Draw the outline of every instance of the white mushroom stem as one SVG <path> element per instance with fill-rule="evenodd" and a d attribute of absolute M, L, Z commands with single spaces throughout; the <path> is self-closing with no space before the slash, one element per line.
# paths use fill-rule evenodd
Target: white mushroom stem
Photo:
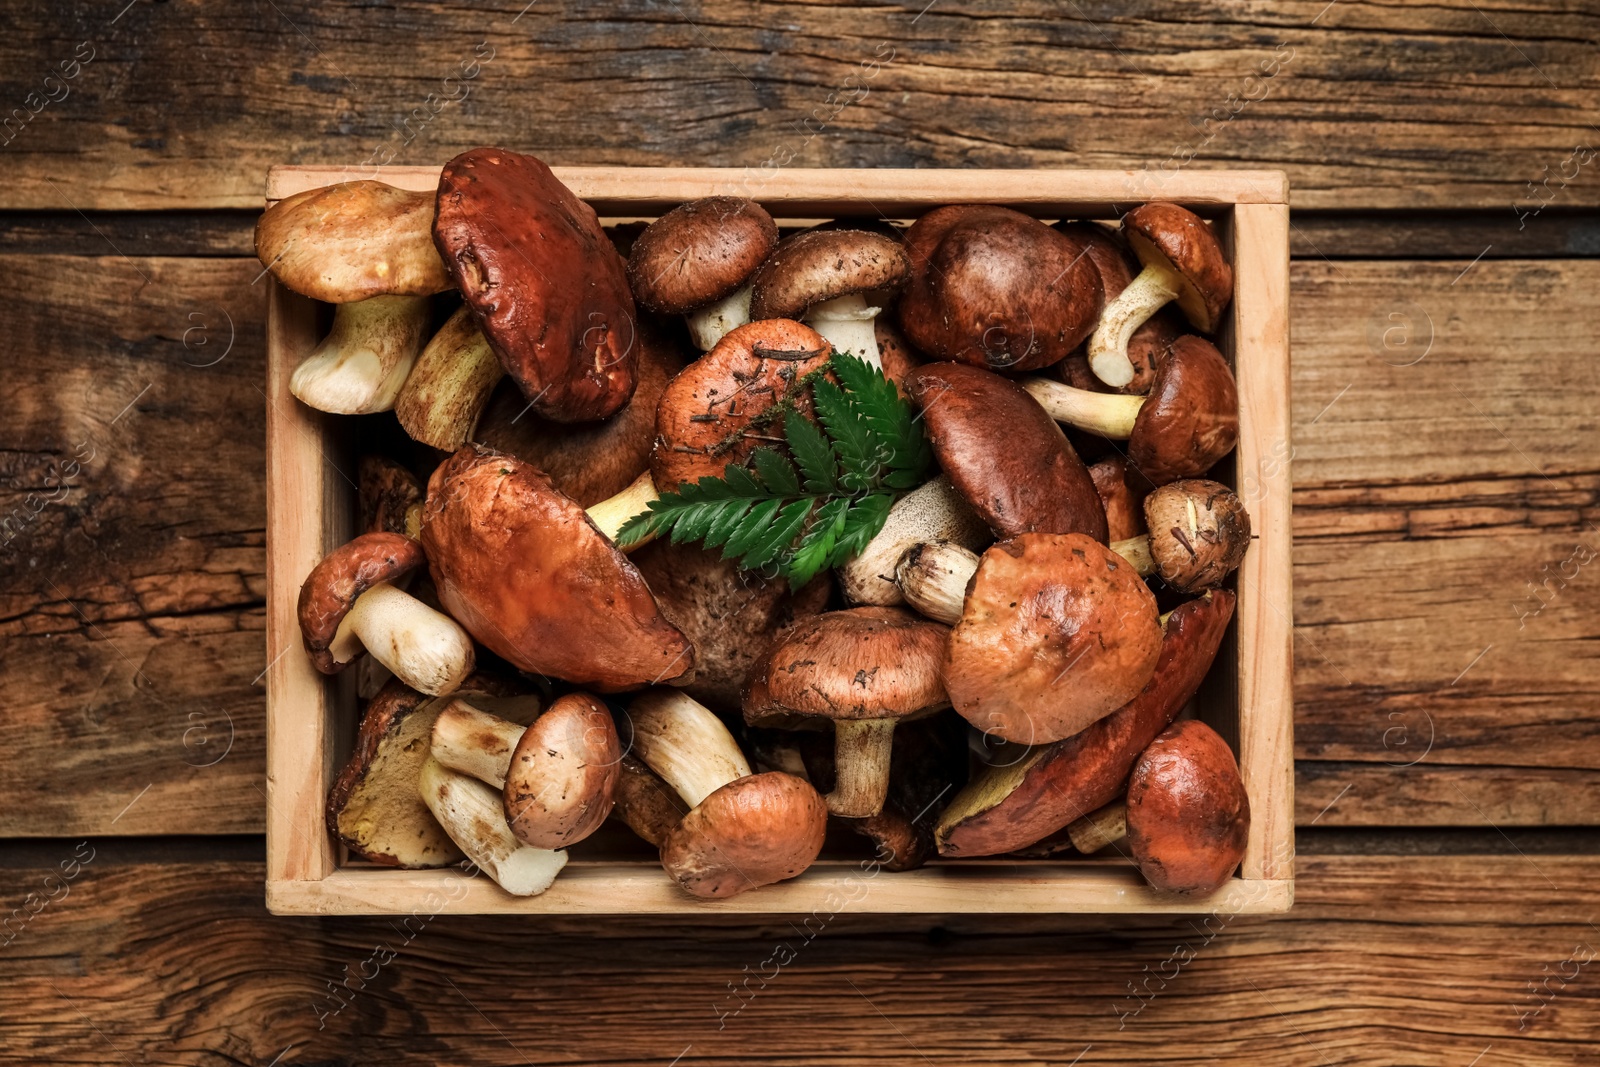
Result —
<path fill-rule="evenodd" d="M 914 545 L 905 552 L 896 568 L 896 578 L 906 602 L 925 617 L 953 626 L 961 620 L 967 587 L 979 565 L 980 556 L 962 546 L 947 542 L 933 542 Z M 1156 570 L 1150 553 L 1148 536 L 1142 535 L 1135 538 L 1112 542 L 1108 547 L 1123 557 L 1141 576 L 1148 576 Z"/>
<path fill-rule="evenodd" d="M 710 351 L 728 332 L 750 321 L 749 315 L 752 293 L 750 286 L 745 286 L 719 301 L 697 310 L 685 316 L 692 340 L 700 351 Z"/>
<path fill-rule="evenodd" d="M 342 664 L 357 657 L 363 648 L 409 687 L 434 696 L 455 692 L 474 668 L 475 660 L 471 636 L 453 620 L 388 583 L 377 583 L 363 591 L 341 621 L 328 650 Z"/>
<path fill-rule="evenodd" d="M 432 757 L 448 769 L 465 774 L 498 789 L 504 788 L 513 753 L 526 730 L 523 726 L 476 708 L 462 699 L 456 698 L 450 702 L 435 720 L 431 737 Z"/>
<path fill-rule="evenodd" d="M 633 728 L 633 753 L 680 795 L 691 808 L 698 806 L 707 796 L 731 782 L 753 773 L 732 735 L 715 714 L 679 690 L 659 688 L 646 691 L 632 701 L 627 712 Z"/>
<path fill-rule="evenodd" d="M 293 372 L 290 382 L 291 393 L 312 408 L 337 414 L 367 414 L 391 409 L 418 355 L 429 314 L 429 298 L 408 296 L 381 296 L 353 303 L 336 305 L 331 333 Z"/>
<path fill-rule="evenodd" d="M 868 306 L 862 294 L 851 294 L 817 304 L 804 314 L 804 321 L 832 345 L 835 350 L 853 355 L 876 368 L 882 368 L 874 323 L 881 308 Z"/>
<path fill-rule="evenodd" d="M 1156 567 L 1150 548 L 1150 538 L 1148 534 L 1111 542 L 1108 547 L 1128 562 L 1142 576 L 1147 577 L 1156 572 Z"/>
<path fill-rule="evenodd" d="M 897 719 L 855 720 L 840 719 L 835 722 L 835 788 L 823 798 L 829 811 L 842 817 L 867 818 L 881 813 L 887 794 L 893 737 Z"/>
<path fill-rule="evenodd" d="M 414 440 L 445 451 L 458 450 L 471 435 L 496 384 L 504 377 L 504 368 L 475 321 L 465 305 L 454 314 L 422 350 L 393 405 L 399 423 Z"/>
<path fill-rule="evenodd" d="M 1117 801 L 1070 824 L 1067 830 L 1068 836 L 1074 846 L 1081 854 L 1090 855 L 1126 836 L 1126 806 L 1124 802 Z"/>
<path fill-rule="evenodd" d="M 532 896 L 546 891 L 567 862 L 567 852 L 528 847 L 517 839 L 506 820 L 501 794 L 484 783 L 444 766 L 436 759 L 426 760 L 418 779 L 423 800 L 441 826 L 472 863 L 487 873 L 500 887 L 515 896 Z"/>
<path fill-rule="evenodd" d="M 992 533 L 945 477 L 941 476 L 908 493 L 893 505 L 883 527 L 858 556 L 842 565 L 837 572 L 842 591 L 849 602 L 856 605 L 895 606 L 905 602 L 895 575 L 895 569 L 906 550 L 916 544 L 935 541 L 948 541 L 973 549 L 983 547 L 992 540 Z"/>
<path fill-rule="evenodd" d="M 1113 387 L 1125 387 L 1134 377 L 1134 368 L 1127 355 L 1127 345 L 1135 330 L 1180 293 L 1183 282 L 1179 273 L 1163 262 L 1147 262 L 1140 274 L 1103 310 L 1098 325 L 1088 344 L 1088 361 L 1092 370 L 1101 381 Z"/>
<path fill-rule="evenodd" d="M 649 503 L 657 499 L 658 495 L 650 472 L 646 470 L 626 488 L 617 494 L 588 508 L 586 513 L 595 526 L 610 539 L 614 541 L 627 520 L 648 510 Z M 629 551 L 647 544 L 652 536 L 627 547 Z"/>
<path fill-rule="evenodd" d="M 1030 377 L 1019 380 L 1019 384 L 1057 421 L 1110 439 L 1125 440 L 1131 436 L 1136 418 L 1146 399 L 1142 396 L 1091 392 L 1041 377 Z"/>

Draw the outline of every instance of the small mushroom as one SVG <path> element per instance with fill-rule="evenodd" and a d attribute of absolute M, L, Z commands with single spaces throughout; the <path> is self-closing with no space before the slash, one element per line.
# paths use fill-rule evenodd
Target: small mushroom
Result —
<path fill-rule="evenodd" d="M 1130 561 L 1141 574 L 1155 573 L 1176 592 L 1194 594 L 1217 586 L 1240 565 L 1251 540 L 1250 516 L 1236 493 L 1220 483 L 1202 479 L 1185 479 L 1156 488 L 1146 499 L 1143 508 L 1150 533 L 1114 543 L 1110 547 Z"/>
<path fill-rule="evenodd" d="M 801 621 L 771 647 L 752 670 L 745 688 L 743 707 L 746 723 L 757 726 L 773 715 L 811 716 L 834 722 L 836 785 L 826 798 L 828 810 L 843 817 L 858 818 L 876 815 L 882 808 L 888 787 L 893 734 L 898 722 L 930 715 L 950 704 L 939 672 L 948 630 L 896 608 L 864 607 L 822 614 Z"/>
<path fill-rule="evenodd" d="M 937 540 L 971 548 L 980 548 L 994 539 L 990 529 L 943 474 L 902 496 L 891 508 L 883 526 L 859 554 L 836 569 L 836 576 L 846 600 L 854 605 L 891 607 L 906 602 L 895 575 L 896 562 L 913 546 Z"/>
<path fill-rule="evenodd" d="M 778 244 L 778 228 L 768 213 L 753 201 L 740 197 L 715 196 L 683 203 L 651 223 L 635 241 L 628 257 L 628 275 L 637 304 L 657 313 L 686 315 L 691 336 L 701 351 L 709 351 L 732 329 L 749 321 L 751 276 Z"/>
<path fill-rule="evenodd" d="M 913 273 L 897 306 L 901 328 L 913 345 L 939 359 L 957 361 L 1002 372 L 1021 372 L 1049 366 L 1068 356 L 1089 334 L 1101 312 L 1103 297 L 1099 274 L 1073 241 L 1033 218 L 1007 208 L 981 205 L 959 205 L 939 208 L 919 218 L 905 236 Z"/>
<path fill-rule="evenodd" d="M 546 891 L 567 862 L 568 853 L 523 845 L 506 822 L 500 794 L 481 781 L 443 766 L 436 758 L 426 759 L 419 776 L 419 791 L 430 812 L 470 861 L 488 874 L 502 889 L 515 896 L 533 896 Z"/>
<path fill-rule="evenodd" d="M 1020 383 L 1054 419 L 1108 438 L 1129 440 L 1128 460 L 1130 467 L 1155 485 L 1203 474 L 1232 450 L 1237 441 L 1239 424 L 1237 390 L 1232 372 L 1217 349 L 1199 336 L 1187 335 L 1174 342 L 1158 369 L 1149 397 L 1092 393 L 1036 376 Z"/>
<path fill-rule="evenodd" d="M 1137 327 L 1127 342 L 1126 353 L 1133 370 L 1132 378 L 1123 386 L 1113 387 L 1101 381 L 1089 366 L 1086 343 L 1053 369 L 1066 384 L 1088 389 L 1141 395 L 1149 392 L 1158 362 L 1172 342 L 1182 333 L 1176 318 L 1163 308 Z M 1107 308 L 1133 282 L 1137 265 L 1124 244 L 1112 231 L 1096 222 L 1059 222 L 1054 228 L 1079 244 L 1099 272 Z"/>
<path fill-rule="evenodd" d="M 324 674 L 339 673 L 366 651 L 386 666 L 402 682 L 427 694 L 438 695 L 455 691 L 475 666 L 472 639 L 456 622 L 406 593 L 392 584 L 424 562 L 424 551 L 419 541 L 394 533 L 368 533 L 325 555 L 303 583 L 298 604 L 298 617 L 306 647 L 316 668 Z"/>
<path fill-rule="evenodd" d="M 689 809 L 681 797 L 645 764 L 632 756 L 624 756 L 621 762 L 612 815 L 624 822 L 636 834 L 659 850 Z"/>
<path fill-rule="evenodd" d="M 368 414 L 391 409 L 419 354 L 429 317 L 429 302 L 426 297 L 387 295 L 336 305 L 330 334 L 291 372 L 290 391 L 305 404 L 318 410 L 339 414 Z"/>
<path fill-rule="evenodd" d="M 885 376 L 904 393 L 904 382 L 909 373 L 928 361 L 926 356 L 913 349 L 889 316 L 879 314 L 874 320 L 874 337 L 882 370 Z"/>
<path fill-rule="evenodd" d="M 421 483 L 407 468 L 391 459 L 375 454 L 366 454 L 358 462 L 358 525 L 362 533 L 389 532 L 415 537 L 419 527 L 423 489 Z"/>
<path fill-rule="evenodd" d="M 1234 756 L 1226 742 L 1211 727 L 1196 719 L 1176 722 L 1153 741 L 1136 762 L 1129 779 L 1126 816 L 1128 844 L 1143 876 L 1154 888 L 1186 896 L 1206 895 L 1223 886 L 1241 861 L 1246 847 L 1250 818 L 1249 800 Z"/>
<path fill-rule="evenodd" d="M 496 384 L 504 377 L 504 370 L 467 307 L 459 308 L 422 350 L 394 403 L 395 416 L 411 438 L 440 450 L 453 451 L 468 441 Z"/>
<path fill-rule="evenodd" d="M 1088 471 L 1102 502 L 1107 517 L 1108 539 L 1112 543 L 1138 537 L 1147 531 L 1140 498 L 1128 484 L 1126 462 L 1119 456 L 1114 455 L 1089 464 Z"/>
<path fill-rule="evenodd" d="M 868 305 L 867 293 L 877 298 L 894 294 L 906 284 L 911 265 L 901 241 L 881 233 L 848 229 L 817 229 L 785 238 L 752 278 L 751 319 L 799 319 L 814 327 L 836 350 L 849 353 L 878 368 L 881 364 L 874 326 L 880 308 Z"/>
<path fill-rule="evenodd" d="M 1232 294 L 1233 272 L 1211 228 L 1193 213 L 1173 203 L 1148 203 L 1127 213 L 1122 220 L 1123 232 L 1144 268 L 1103 310 L 1088 347 L 1089 363 L 1096 376 L 1111 386 L 1125 386 L 1134 378 L 1134 368 L 1127 355 L 1128 342 L 1135 329 L 1173 299 L 1196 330 L 1212 334 Z"/>

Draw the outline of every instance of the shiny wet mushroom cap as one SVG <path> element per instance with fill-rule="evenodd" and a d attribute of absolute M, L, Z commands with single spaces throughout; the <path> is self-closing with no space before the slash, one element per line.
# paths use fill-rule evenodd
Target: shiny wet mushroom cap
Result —
<path fill-rule="evenodd" d="M 804 319 L 840 351 L 850 353 L 877 367 L 881 363 L 874 326 L 880 307 L 869 305 L 868 295 L 877 298 L 897 292 L 909 278 L 910 262 L 899 238 L 871 231 L 838 228 L 806 231 L 783 240 L 752 278 L 751 319 L 775 318 Z"/>
<path fill-rule="evenodd" d="M 662 314 L 686 314 L 719 300 L 744 285 L 778 243 L 778 228 L 768 213 L 755 202 L 740 197 L 716 196 L 683 203 L 650 224 L 632 245 L 627 270 L 633 293 L 641 306 Z"/>
<path fill-rule="evenodd" d="M 1247 845 L 1251 808 L 1233 752 L 1217 732 L 1199 720 L 1185 720 L 1168 727 L 1142 754 L 1129 777 L 1126 818 L 1129 846 L 1142 874 L 1155 888 L 1187 896 L 1205 895 L 1221 887 L 1238 867 Z"/>
<path fill-rule="evenodd" d="M 700 898 L 723 898 L 800 875 L 811 865 L 822 848 L 828 812 L 816 790 L 799 778 L 778 771 L 745 776 L 719 789 L 690 811 L 661 843 L 662 864 L 684 890 Z"/>

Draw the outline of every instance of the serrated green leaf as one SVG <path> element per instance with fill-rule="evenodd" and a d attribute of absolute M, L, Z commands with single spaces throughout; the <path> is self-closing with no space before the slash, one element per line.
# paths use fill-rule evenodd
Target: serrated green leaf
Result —
<path fill-rule="evenodd" d="M 816 509 L 810 526 L 795 547 L 783 569 L 791 590 L 797 590 L 811 580 L 821 570 L 828 565 L 839 535 L 844 529 L 846 512 L 850 503 L 850 498 L 837 497 L 829 500 Z"/>
<path fill-rule="evenodd" d="M 787 497 L 800 495 L 800 481 L 794 466 L 789 460 L 772 449 L 758 448 L 752 453 L 751 460 L 757 475 L 771 495 Z"/>
<path fill-rule="evenodd" d="M 774 498 L 762 501 L 754 506 L 736 531 L 723 546 L 723 559 L 740 559 L 770 526 L 782 506 L 782 500 Z"/>
<path fill-rule="evenodd" d="M 844 528 L 839 536 L 829 565 L 835 565 L 859 554 L 870 540 L 882 529 L 894 500 L 893 495 L 888 493 L 877 493 L 853 500 L 846 514 Z"/>
<path fill-rule="evenodd" d="M 870 488 L 878 472 L 873 439 L 867 423 L 862 420 L 839 387 L 826 380 L 820 380 L 813 386 L 813 399 L 819 418 L 838 457 L 839 469 L 838 485 L 848 492 L 858 492 Z"/>
<path fill-rule="evenodd" d="M 747 499 L 730 501 L 712 521 L 702 543 L 708 548 L 720 548 L 736 530 L 752 506 L 754 502 Z"/>
<path fill-rule="evenodd" d="M 828 439 L 812 420 L 793 410 L 785 415 L 784 432 L 790 452 L 799 468 L 805 492 L 818 496 L 831 494 L 837 489 L 837 462 Z"/>
<path fill-rule="evenodd" d="M 742 497 L 761 497 L 770 495 L 749 470 L 735 464 L 729 464 L 725 467 L 723 480 L 731 496 Z M 702 482 L 709 480 L 703 477 Z"/>
<path fill-rule="evenodd" d="M 742 556 L 741 564 L 749 569 L 761 568 L 773 562 L 786 552 L 799 532 L 815 504 L 814 500 L 807 498 L 784 505 L 769 529 L 762 533 Z"/>

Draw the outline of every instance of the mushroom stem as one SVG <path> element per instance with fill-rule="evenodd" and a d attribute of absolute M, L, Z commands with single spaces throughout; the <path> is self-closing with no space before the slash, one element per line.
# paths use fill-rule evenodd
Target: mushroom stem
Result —
<path fill-rule="evenodd" d="M 843 296 L 817 304 L 806 313 L 803 321 L 829 342 L 835 350 L 851 354 L 878 369 L 882 366 L 873 322 L 881 309 L 868 306 L 863 295 L 858 293 Z"/>
<path fill-rule="evenodd" d="M 388 583 L 379 582 L 365 590 L 346 613 L 328 647 L 335 660 L 348 663 L 363 648 L 407 685 L 431 696 L 453 693 L 473 670 L 475 659 L 471 637 L 455 621 Z"/>
<path fill-rule="evenodd" d="M 1068 826 L 1067 833 L 1074 847 L 1081 853 L 1088 855 L 1095 853 L 1126 836 L 1126 804 L 1119 800 L 1075 821 Z"/>
<path fill-rule="evenodd" d="M 495 385 L 502 379 L 505 370 L 465 305 L 453 315 L 423 349 L 394 403 L 397 420 L 413 439 L 444 451 L 457 451 L 471 435 Z"/>
<path fill-rule="evenodd" d="M 435 721 L 431 739 L 431 751 L 434 758 L 447 769 L 461 773 L 499 789 L 504 788 L 513 753 L 527 728 L 474 707 L 462 699 L 451 700 Z"/>
<path fill-rule="evenodd" d="M 627 520 L 647 510 L 650 502 L 656 500 L 658 496 L 650 471 L 646 470 L 621 492 L 588 508 L 586 513 L 595 526 L 613 542 Z M 641 547 L 654 538 L 649 537 L 628 546 L 628 551 Z"/>
<path fill-rule="evenodd" d="M 678 690 L 658 688 L 646 691 L 632 701 L 627 712 L 633 728 L 633 748 L 638 757 L 683 798 L 691 808 L 696 807 L 708 796 L 728 783 L 752 774 L 750 766 L 728 729 L 710 710 Z"/>
<path fill-rule="evenodd" d="M 828 810 L 835 815 L 848 818 L 864 818 L 876 815 L 881 811 L 887 794 L 892 743 L 896 719 L 840 719 L 835 724 L 835 757 L 836 779 L 834 790 L 824 797 Z"/>
<path fill-rule="evenodd" d="M 1147 577 L 1155 572 L 1156 568 L 1154 559 L 1151 553 L 1150 538 L 1148 534 L 1111 542 L 1108 547 L 1130 563 L 1141 576 Z"/>
<path fill-rule="evenodd" d="M 432 757 L 424 764 L 420 776 L 420 792 L 431 813 L 466 856 L 505 890 L 515 896 L 530 896 L 545 892 L 566 863 L 568 853 L 526 846 L 516 838 L 505 818 L 500 792 L 471 777 L 449 769 Z"/>
<path fill-rule="evenodd" d="M 1136 417 L 1147 399 L 1143 396 L 1098 393 L 1073 387 L 1045 378 L 1032 377 L 1022 379 L 1018 382 L 1055 420 L 1110 439 L 1125 440 L 1131 437 Z"/>
<path fill-rule="evenodd" d="M 1171 267 L 1158 262 L 1147 262 L 1142 271 L 1115 299 L 1105 306 L 1088 346 L 1088 359 L 1091 369 L 1102 382 L 1114 387 L 1126 386 L 1133 378 L 1135 370 L 1127 355 L 1127 346 L 1135 330 L 1180 293 L 1183 283 L 1181 275 Z"/>
<path fill-rule="evenodd" d="M 289 390 L 310 407 L 336 414 L 367 414 L 391 409 L 420 351 L 423 331 L 427 324 L 429 303 L 427 296 L 382 296 L 336 306 L 330 334 L 292 373 Z"/>
<path fill-rule="evenodd" d="M 979 556 L 967 548 L 948 542 L 941 541 L 915 545 L 904 554 L 896 569 L 897 582 L 907 603 L 925 616 L 948 625 L 954 625 L 961 620 L 967 587 L 979 564 Z"/>
<path fill-rule="evenodd" d="M 696 347 L 702 351 L 710 351 L 728 332 L 750 321 L 749 312 L 752 294 L 751 286 L 746 285 L 720 300 L 690 313 L 686 317 L 689 332 Z"/>
<path fill-rule="evenodd" d="M 923 542 L 948 541 L 974 550 L 992 541 L 992 533 L 946 477 L 940 476 L 907 494 L 894 504 L 884 525 L 857 557 L 844 563 L 836 572 L 847 601 L 855 605 L 894 606 L 906 602 L 895 576 L 895 570 L 904 553 L 913 546 Z"/>

